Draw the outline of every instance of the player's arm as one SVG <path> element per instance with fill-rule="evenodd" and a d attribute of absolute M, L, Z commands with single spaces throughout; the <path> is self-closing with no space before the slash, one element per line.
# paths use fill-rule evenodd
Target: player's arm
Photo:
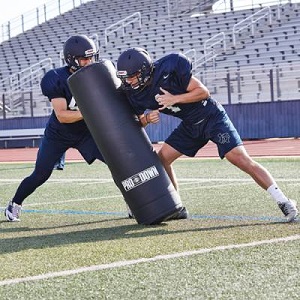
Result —
<path fill-rule="evenodd" d="M 153 110 L 138 116 L 139 119 L 143 127 L 146 127 L 148 124 L 153 123 L 158 123 L 159 121 L 159 111 L 157 110 Z"/>
<path fill-rule="evenodd" d="M 65 98 L 53 98 L 51 101 L 52 106 L 57 118 L 60 123 L 72 123 L 77 122 L 83 119 L 83 117 L 80 111 L 78 110 L 68 110 L 67 107 L 67 102 Z"/>
<path fill-rule="evenodd" d="M 178 104 L 190 103 L 195 102 L 201 101 L 207 99 L 210 95 L 210 93 L 206 86 L 199 80 L 196 77 L 192 76 L 190 80 L 185 94 L 174 95 L 170 93 L 166 90 L 160 88 L 162 94 L 156 96 L 156 101 L 163 106 L 158 109 L 162 110 L 166 108 L 166 107 Z"/>

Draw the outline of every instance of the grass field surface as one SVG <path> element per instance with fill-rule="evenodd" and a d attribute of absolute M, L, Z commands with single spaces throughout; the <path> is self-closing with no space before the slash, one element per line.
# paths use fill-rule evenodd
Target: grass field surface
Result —
<path fill-rule="evenodd" d="M 0 299 L 79 299 L 253 299 L 257 300 L 270 299 L 300 299 L 300 222 L 286 223 L 280 210 L 268 194 L 254 183 L 251 178 L 227 162 L 216 159 L 180 159 L 174 165 L 179 181 L 181 198 L 191 215 L 191 219 L 165 222 L 159 225 L 147 226 L 137 224 L 135 220 L 128 219 L 124 199 L 114 183 L 107 167 L 98 161 L 89 166 L 82 162 L 67 163 L 64 171 L 54 171 L 49 180 L 25 200 L 20 222 L 10 223 L 4 220 L 3 210 L 13 195 L 20 181 L 32 171 L 33 163 L 0 164 L 0 210 L 2 216 L 0 223 Z M 284 192 L 291 198 L 300 201 L 300 158 L 266 158 L 257 160 L 271 172 Z"/>

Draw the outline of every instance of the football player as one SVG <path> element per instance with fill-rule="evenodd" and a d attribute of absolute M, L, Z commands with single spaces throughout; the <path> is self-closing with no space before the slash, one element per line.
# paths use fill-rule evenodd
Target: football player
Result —
<path fill-rule="evenodd" d="M 214 142 L 217 146 L 220 158 L 225 158 L 234 165 L 250 175 L 256 183 L 268 192 L 276 202 L 289 223 L 295 219 L 298 213 L 295 201 L 287 198 L 278 186 L 269 171 L 250 157 L 247 153 L 240 137 L 222 105 L 212 98 L 208 89 L 202 82 L 192 75 L 192 64 L 183 54 L 169 54 L 154 62 L 147 51 L 142 48 L 136 47 L 124 51 L 119 57 L 117 63 L 117 75 L 122 81 L 122 85 L 129 101 L 139 118 L 142 126 L 159 122 L 160 112 L 181 119 L 181 123 L 168 137 L 158 153 L 159 157 L 176 189 L 179 189 L 176 177 L 171 164 L 182 155 L 193 157 L 203 147 L 210 141 Z"/>
<path fill-rule="evenodd" d="M 81 154 L 87 163 L 91 164 L 95 159 L 104 160 L 95 143 L 84 121 L 81 113 L 77 108 L 75 101 L 69 89 L 67 80 L 70 75 L 81 68 L 97 60 L 98 60 L 98 51 L 93 41 L 85 35 L 73 35 L 64 44 L 63 52 L 66 66 L 50 70 L 46 73 L 41 82 L 41 88 L 44 95 L 47 96 L 52 105 L 53 109 L 52 113 L 47 123 L 42 141 L 38 151 L 35 167 L 32 174 L 25 178 L 20 184 L 14 196 L 6 208 L 4 213 L 7 220 L 12 222 L 20 220 L 20 215 L 23 201 L 49 178 L 57 161 L 63 156 L 67 149 L 72 148 L 76 148 Z"/>

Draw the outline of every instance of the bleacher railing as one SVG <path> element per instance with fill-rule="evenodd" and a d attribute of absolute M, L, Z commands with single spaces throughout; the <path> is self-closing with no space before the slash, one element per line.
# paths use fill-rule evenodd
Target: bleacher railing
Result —
<path fill-rule="evenodd" d="M 37 8 L 29 11 L 1 25 L 0 43 L 28 30 L 49 20 L 70 10 L 92 0 L 67 0 L 63 1 L 59 0 L 52 0 Z M 7 5 L 11 5 L 8 2 Z M 3 13 L 5 10 L 3 7 Z"/>
<path fill-rule="evenodd" d="M 50 68 L 53 67 L 53 63 L 51 58 L 46 58 L 42 60 L 33 65 L 26 68 L 21 71 L 6 78 L 1 81 L 0 82 L 0 87 L 4 88 L 8 90 L 18 90 L 23 89 L 29 84 L 27 83 L 32 83 L 32 80 L 36 78 L 37 74 L 39 74 L 42 70 L 43 74 L 45 70 Z"/>
<path fill-rule="evenodd" d="M 188 50 L 184 52 L 184 55 L 188 57 L 191 61 L 193 65 L 195 65 L 197 61 L 197 53 L 196 49 L 193 48 L 193 49 Z"/>
<path fill-rule="evenodd" d="M 122 32 L 122 36 L 126 35 L 125 34 L 125 28 L 129 25 L 133 24 L 137 22 L 140 29 L 142 25 L 141 20 L 141 14 L 140 12 L 136 12 L 131 15 L 111 25 L 105 29 L 105 45 L 107 45 L 109 41 L 109 36 L 114 33 L 117 33 L 120 29 Z"/>
<path fill-rule="evenodd" d="M 221 94 L 224 101 L 231 101 L 230 103 L 242 102 L 265 101 L 270 101 L 299 99 L 300 91 L 300 79 L 298 75 L 298 69 L 293 66 L 294 70 L 286 69 L 285 72 L 281 72 L 279 66 L 278 67 L 273 64 L 269 66 L 265 65 L 264 70 L 260 72 L 256 67 L 257 74 L 250 73 L 250 70 L 243 72 L 245 70 L 236 70 L 233 66 L 230 71 L 211 68 L 211 65 L 206 68 L 204 63 L 211 63 L 206 55 L 204 62 L 200 64 L 201 57 L 197 58 L 197 53 L 195 49 L 191 49 L 184 54 L 191 56 L 196 62 L 194 65 L 198 66 L 197 75 L 204 83 L 208 85 L 213 92 Z M 213 37 L 205 42 L 206 54 L 213 53 L 211 61 L 215 62 L 216 56 L 216 50 L 218 46 L 221 53 L 226 47 L 232 45 L 226 45 L 225 36 L 222 32 Z M 125 28 L 131 25 L 135 18 L 131 19 L 132 16 L 138 14 L 138 23 L 141 28 L 141 17 L 140 13 L 136 13 L 118 22 L 120 26 L 111 29 L 111 34 L 121 29 L 123 35 L 126 33 Z M 3 102 L 9 99 L 7 95 L 1 92 L 3 106 L 9 111 L 16 106 L 14 106 L 16 102 L 13 99 L 13 103 L 7 102 Z M 14 76 L 8 86 L 14 86 L 13 82 L 19 82 L 22 76 L 24 82 L 31 76 L 25 77 L 25 73 L 21 76 L 20 74 Z M 294 83 L 294 89 L 288 88 L 282 88 L 287 84 Z M 22 90 L 16 84 L 12 94 L 17 95 L 16 91 Z M 228 100 L 224 95 L 224 91 L 228 93 Z M 29 79 L 26 86 L 30 86 Z M 125 19 L 128 21 L 123 23 Z M 204 65 L 203 68 L 198 67 Z M 251 85 L 253 87 L 250 92 Z M 232 33 L 231 28 L 229 33 Z M 255 75 L 255 80 L 252 79 Z M 19 93 L 19 100 L 21 98 Z M 268 22 L 268 16 L 266 17 Z M 0 83 L 0 89 L 2 84 Z M 1 104 L 0 109 L 1 112 Z"/>
<path fill-rule="evenodd" d="M 300 78 L 298 75 L 298 70 L 300 66 L 300 63 L 281 63 L 281 64 L 257 67 L 254 69 L 251 67 L 245 67 L 238 69 L 216 69 L 218 70 L 209 69 L 202 73 L 198 73 L 197 77 L 206 85 L 209 86 L 211 93 L 223 104 L 249 103 L 252 102 L 268 102 L 292 100 L 296 100 L 300 98 Z"/>
<path fill-rule="evenodd" d="M 267 6 L 271 6 L 289 4 L 299 2 L 299 0 L 277 0 L 251 1 L 243 1 L 237 0 L 227 1 L 199 0 L 166 0 L 168 16 L 169 18 L 176 17 L 180 16 L 180 15 L 192 13 L 196 15 L 203 15 L 210 12 L 219 13 L 249 9 L 259 8 Z"/>
<path fill-rule="evenodd" d="M 4 110 L 7 112 L 12 112 L 21 106 L 24 106 L 24 93 L 31 92 L 34 87 L 39 86 L 41 79 L 44 75 L 49 69 L 53 68 L 53 63 L 51 58 L 46 58 L 31 66 L 17 73 L 12 75 L 7 78 L 0 81 L 0 89 L 2 97 L 2 103 L 0 107 L 0 110 Z M 32 110 L 32 108 L 29 109 Z"/>
<path fill-rule="evenodd" d="M 251 35 L 254 36 L 255 32 L 259 26 L 261 20 L 265 21 L 265 19 L 270 26 L 272 23 L 272 11 L 270 7 L 264 7 L 241 21 L 235 24 L 232 29 L 232 47 L 235 48 L 237 47 L 237 40 L 244 41 L 246 36 L 241 33 L 247 30 L 246 38 L 249 37 L 248 30 L 250 27 Z M 194 69 L 196 74 L 199 75 L 201 71 L 198 71 L 199 68 L 203 66 L 205 67 L 207 63 L 212 62 L 212 66 L 209 66 L 215 71 L 216 64 L 216 60 L 219 55 L 225 53 L 227 49 L 226 36 L 224 32 L 220 32 L 204 42 L 204 55 L 199 58 L 196 62 Z"/>
<path fill-rule="evenodd" d="M 272 23 L 272 15 L 271 8 L 269 7 L 265 7 L 260 10 L 241 21 L 234 25 L 232 34 L 233 36 L 233 46 L 236 47 L 237 40 L 239 35 L 244 31 L 249 29 L 249 27 L 251 31 L 251 35 L 254 36 L 256 28 L 258 27 L 254 26 L 261 20 L 267 18 L 270 26 Z"/>

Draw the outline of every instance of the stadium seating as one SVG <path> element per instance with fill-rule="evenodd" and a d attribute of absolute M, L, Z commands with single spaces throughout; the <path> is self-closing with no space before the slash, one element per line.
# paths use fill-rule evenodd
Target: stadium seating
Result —
<path fill-rule="evenodd" d="M 272 7 L 272 25 L 266 19 L 256 25 L 254 36 L 249 31 L 241 35 L 238 46 L 232 47 L 232 32 L 233 26 L 259 10 L 258 8 L 215 14 L 206 13 L 192 18 L 189 14 L 168 15 L 167 1 L 129 0 L 125 2 L 114 0 L 107 0 L 103 1 L 90 1 L 33 28 L 0 44 L 0 54 L 2 58 L 0 62 L 0 83 L 6 78 L 48 57 L 52 59 L 54 67 L 58 67 L 62 64 L 61 53 L 63 43 L 71 34 L 86 34 L 90 36 L 96 34 L 99 38 L 100 53 L 103 58 L 108 58 L 115 62 L 120 53 L 128 47 L 137 46 L 146 47 L 154 59 L 171 52 L 184 52 L 195 49 L 198 58 L 204 55 L 204 42 L 219 33 L 225 33 L 227 50 L 221 51 L 215 59 L 214 66 L 211 61 L 199 66 L 199 69 L 194 72 L 207 83 L 215 94 L 223 94 L 226 89 L 225 81 L 228 71 L 238 70 L 242 72 L 241 78 L 246 78 L 250 70 L 262 69 L 261 73 L 269 75 L 268 70 L 282 64 L 286 66 L 297 66 L 299 60 L 300 32 L 298 28 L 299 18 L 299 10 L 296 4 L 283 5 L 280 9 L 280 18 L 278 18 L 278 6 Z M 142 17 L 142 28 L 133 23 L 127 27 L 124 36 L 121 31 L 109 37 L 109 41 L 106 45 L 104 33 L 107 27 L 136 12 L 140 12 Z M 241 83 L 243 91 L 234 95 L 232 101 L 235 102 L 246 101 L 248 91 L 255 89 L 258 101 L 264 98 L 268 101 L 267 92 L 264 96 L 262 79 L 258 79 L 250 84 Z M 49 112 L 43 105 L 41 114 Z M 300 80 L 292 77 L 297 84 Z M 43 97 L 37 93 L 36 97 Z M 292 80 L 287 80 L 286 85 Z M 238 89 L 232 86 L 233 90 Z"/>

